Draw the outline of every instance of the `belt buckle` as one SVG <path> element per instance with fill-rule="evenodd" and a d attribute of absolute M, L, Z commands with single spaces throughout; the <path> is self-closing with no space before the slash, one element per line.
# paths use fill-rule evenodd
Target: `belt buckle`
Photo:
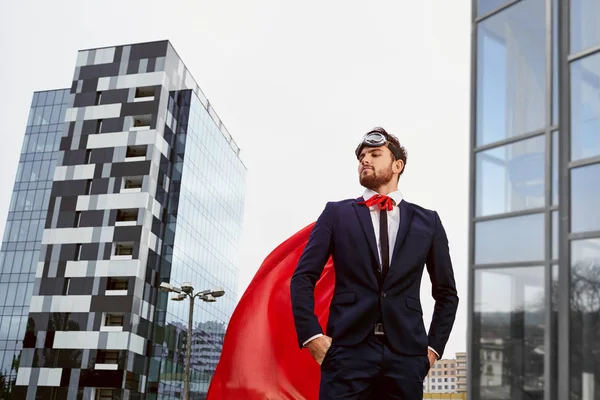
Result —
<path fill-rule="evenodd" d="M 381 323 L 377 323 L 375 324 L 374 333 L 376 335 L 385 335 L 384 329 L 383 328 L 383 324 Z"/>

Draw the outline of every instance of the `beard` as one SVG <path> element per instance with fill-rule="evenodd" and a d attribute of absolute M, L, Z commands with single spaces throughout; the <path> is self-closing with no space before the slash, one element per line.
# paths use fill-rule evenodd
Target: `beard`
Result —
<path fill-rule="evenodd" d="M 390 182 L 393 177 L 392 166 L 391 163 L 389 167 L 382 171 L 371 170 L 372 172 L 365 175 L 361 173 L 359 176 L 359 181 L 362 186 L 368 189 L 375 191 L 382 186 Z"/>

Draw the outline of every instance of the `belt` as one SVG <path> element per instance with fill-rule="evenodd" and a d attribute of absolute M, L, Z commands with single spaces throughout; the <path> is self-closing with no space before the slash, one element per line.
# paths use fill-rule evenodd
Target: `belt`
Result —
<path fill-rule="evenodd" d="M 384 336 L 385 334 L 382 323 L 376 323 L 373 331 L 375 335 L 379 335 Z"/>

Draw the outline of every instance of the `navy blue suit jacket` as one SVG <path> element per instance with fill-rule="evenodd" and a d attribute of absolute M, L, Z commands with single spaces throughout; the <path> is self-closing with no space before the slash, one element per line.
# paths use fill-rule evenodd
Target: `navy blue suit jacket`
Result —
<path fill-rule="evenodd" d="M 378 278 L 379 255 L 373 226 L 368 206 L 359 204 L 362 198 L 328 203 L 317 221 L 291 280 L 291 298 L 296 330 L 300 346 L 313 336 L 323 332 L 314 311 L 314 288 L 329 257 L 333 258 L 336 280 L 326 332 L 337 345 L 355 345 L 362 341 L 374 329 L 380 310 L 385 332 L 391 346 L 398 352 L 409 355 L 425 355 L 429 345 L 442 356 L 454 322 L 458 304 L 458 299 L 446 234 L 437 212 L 425 209 L 402 200 L 400 204 L 400 224 L 388 274 L 380 289 Z M 420 300 L 420 285 L 425 263 L 432 283 L 432 294 L 435 301 L 434 313 L 428 335 L 425 329 Z"/>

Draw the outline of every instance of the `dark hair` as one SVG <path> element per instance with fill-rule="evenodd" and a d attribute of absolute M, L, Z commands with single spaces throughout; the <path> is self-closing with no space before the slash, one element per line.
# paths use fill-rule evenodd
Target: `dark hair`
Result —
<path fill-rule="evenodd" d="M 404 165 L 402 170 L 399 175 L 400 176 L 404 171 L 406 166 L 407 160 L 407 152 L 405 148 L 401 145 L 397 137 L 387 132 L 383 127 L 377 127 L 373 129 L 368 133 L 374 132 L 382 134 L 387 138 L 388 146 L 395 160 L 402 160 Z"/>

